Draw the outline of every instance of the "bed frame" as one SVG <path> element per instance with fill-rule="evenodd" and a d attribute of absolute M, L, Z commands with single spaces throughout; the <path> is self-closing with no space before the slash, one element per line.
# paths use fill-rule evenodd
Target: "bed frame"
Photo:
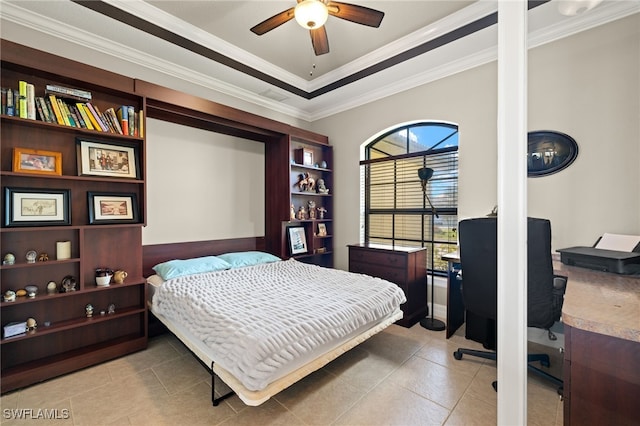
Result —
<path fill-rule="evenodd" d="M 213 406 L 217 406 L 221 401 L 235 394 L 246 404 L 250 406 L 257 406 L 263 403 L 276 394 L 329 363 L 341 355 L 402 318 L 402 312 L 399 308 L 396 312 L 362 333 L 353 337 L 338 347 L 320 356 L 313 361 L 285 376 L 273 382 L 261 391 L 253 391 L 246 388 L 232 374 L 215 363 L 208 354 L 206 345 L 191 335 L 188 331 L 164 318 L 160 315 L 153 315 L 188 348 L 200 363 L 208 369 L 211 375 L 212 385 L 211 398 Z M 154 274 L 153 268 L 156 264 L 173 259 L 184 259 L 240 251 L 264 250 L 264 237 L 247 238 L 180 243 L 159 244 L 143 246 L 143 271 L 145 278 Z M 215 378 L 216 374 L 232 391 L 215 398 Z"/>

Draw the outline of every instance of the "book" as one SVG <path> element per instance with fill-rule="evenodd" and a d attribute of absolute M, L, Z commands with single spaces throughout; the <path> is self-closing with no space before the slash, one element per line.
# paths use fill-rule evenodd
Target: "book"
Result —
<path fill-rule="evenodd" d="M 35 91 L 35 87 L 33 84 L 27 83 L 26 88 L 26 105 L 27 109 L 26 113 L 28 119 L 35 120 L 36 118 L 36 114 Z"/>
<path fill-rule="evenodd" d="M 106 110 L 105 111 L 105 115 L 107 115 L 114 128 L 116 133 L 123 134 L 124 134 L 120 124 L 120 121 L 113 107 L 111 107 Z"/>
<path fill-rule="evenodd" d="M 20 79 L 19 83 L 18 108 L 18 114 L 20 118 L 27 118 L 27 82 Z"/>
<path fill-rule="evenodd" d="M 53 123 L 57 123 L 57 119 L 49 98 L 47 97 L 43 97 L 44 101 L 45 104 L 48 111 L 48 114 L 51 120 L 50 122 Z"/>
<path fill-rule="evenodd" d="M 140 138 L 144 138 L 144 114 L 143 110 L 140 110 L 138 116 L 138 135 Z"/>
<path fill-rule="evenodd" d="M 13 89 L 9 88 L 7 90 L 6 115 L 13 116 L 15 115 L 15 105 L 14 94 Z"/>
<path fill-rule="evenodd" d="M 78 105 L 82 107 L 90 120 L 94 129 L 98 131 L 103 131 L 102 128 L 98 122 L 90 108 L 88 103 L 79 103 Z"/>
<path fill-rule="evenodd" d="M 69 117 L 68 111 L 65 104 L 63 100 L 57 97 L 57 101 L 62 118 L 65 125 L 76 127 L 70 122 Z"/>
<path fill-rule="evenodd" d="M 93 130 L 95 129 L 92 122 L 91 121 L 85 110 L 84 105 L 79 102 L 75 104 L 78 111 L 84 122 L 87 129 Z"/>
<path fill-rule="evenodd" d="M 129 133 L 127 133 L 131 136 L 133 136 L 136 134 L 135 129 L 136 129 L 135 118 L 135 110 L 133 106 L 128 106 L 129 129 Z"/>
<path fill-rule="evenodd" d="M 0 88 L 0 92 L 1 96 L 0 101 L 0 106 L 1 110 L 0 113 L 4 115 L 6 114 L 7 91 L 7 89 L 3 87 L 4 88 Z"/>
<path fill-rule="evenodd" d="M 36 99 L 36 103 L 40 105 L 44 116 L 44 120 L 49 123 L 55 122 L 56 121 L 54 117 L 52 117 L 52 114 L 48 105 L 47 104 L 46 99 L 43 97 L 37 97 Z"/>
<path fill-rule="evenodd" d="M 84 121 L 76 107 L 76 105 L 71 103 L 67 103 L 67 107 L 69 110 L 77 126 L 78 127 L 82 128 L 86 128 L 86 125 Z"/>
<path fill-rule="evenodd" d="M 57 98 L 53 95 L 49 95 L 48 98 L 49 99 L 56 118 L 56 122 L 61 125 L 65 125 L 65 122 L 61 113 Z"/>
<path fill-rule="evenodd" d="M 103 123 L 98 112 L 98 111 L 92 103 L 88 102 L 87 101 L 86 105 L 88 109 L 91 113 L 95 119 L 96 123 L 100 129 L 104 132 L 108 132 L 109 130 L 107 126 Z"/>
<path fill-rule="evenodd" d="M 84 90 L 66 87 L 58 85 L 52 84 L 47 84 L 45 88 L 45 93 L 58 95 L 64 97 L 72 98 L 83 101 L 89 101 L 93 98 L 91 92 Z"/>
<path fill-rule="evenodd" d="M 129 133 L 128 107 L 128 106 L 124 105 L 120 107 L 119 107 L 117 111 L 117 115 L 120 121 L 123 134 L 128 135 Z"/>
<path fill-rule="evenodd" d="M 35 98 L 35 102 L 37 114 L 39 115 L 41 121 L 45 122 L 49 122 L 44 112 L 43 106 L 43 103 L 39 102 L 44 100 L 40 97 L 37 98 Z M 45 110 L 47 106 L 44 106 Z"/>

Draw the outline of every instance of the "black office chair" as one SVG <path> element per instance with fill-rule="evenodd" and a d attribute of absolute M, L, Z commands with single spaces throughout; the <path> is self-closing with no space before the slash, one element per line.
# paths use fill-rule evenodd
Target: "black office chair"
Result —
<path fill-rule="evenodd" d="M 485 348 L 495 348 L 495 327 L 497 316 L 497 217 L 483 217 L 460 221 L 459 227 L 459 249 L 462 271 L 462 291 L 465 310 L 477 319 L 483 320 L 486 327 L 485 335 L 481 342 Z M 549 330 L 554 323 L 560 319 L 563 297 L 566 286 L 566 278 L 554 276 L 551 255 L 551 229 L 549 220 L 544 219 L 528 218 L 528 326 Z M 539 360 L 542 366 L 549 367 L 550 362 L 548 354 L 528 354 L 528 370 L 551 381 L 559 387 L 558 394 L 562 394 L 563 381 L 530 364 Z M 459 348 L 453 355 L 459 361 L 465 354 L 497 361 L 497 353 L 493 352 Z M 497 383 L 493 381 L 493 386 L 497 391 Z"/>

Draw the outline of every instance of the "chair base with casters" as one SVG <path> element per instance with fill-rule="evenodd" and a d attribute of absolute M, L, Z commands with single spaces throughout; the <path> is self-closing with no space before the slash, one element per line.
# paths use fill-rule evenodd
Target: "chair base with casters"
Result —
<path fill-rule="evenodd" d="M 550 357 L 546 354 L 527 354 L 527 367 L 529 371 L 537 375 L 550 381 L 558 387 L 557 391 L 560 396 L 562 396 L 563 386 L 563 381 L 545 371 L 538 368 L 531 364 L 533 362 L 539 361 L 543 367 L 550 367 Z M 497 361 L 497 353 L 493 352 L 483 351 L 464 348 L 459 348 L 453 352 L 453 355 L 456 360 L 461 360 L 464 354 L 490 360 Z M 497 391 L 497 380 L 492 383 L 493 388 Z"/>

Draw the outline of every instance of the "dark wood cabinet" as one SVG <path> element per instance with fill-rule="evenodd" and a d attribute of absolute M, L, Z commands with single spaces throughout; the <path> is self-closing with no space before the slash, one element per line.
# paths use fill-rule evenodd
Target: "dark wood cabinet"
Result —
<path fill-rule="evenodd" d="M 428 314 L 427 304 L 426 259 L 426 248 L 413 248 L 367 244 L 359 244 L 357 245 L 349 245 L 349 272 L 361 273 L 388 280 L 398 285 L 406 295 L 407 302 L 401 306 L 404 317 L 396 323 L 402 326 L 411 327 Z"/>
<path fill-rule="evenodd" d="M 56 226 L 7 226 L 7 199 L 3 197 L 3 226 L 0 230 L 2 256 L 11 253 L 15 255 L 16 263 L 0 265 L 1 292 L 16 291 L 32 284 L 38 287 L 38 295 L 0 302 L 2 325 L 25 322 L 29 317 L 37 320 L 37 328 L 17 336 L 1 339 L 1 389 L 3 393 L 145 348 L 147 343 L 146 287 L 142 272 L 142 227 L 145 221 L 145 138 L 104 132 L 28 119 L 2 115 L 0 174 L 3 188 L 58 189 L 68 190 L 70 194 L 70 223 Z M 90 91 L 92 96 L 91 102 L 102 110 L 129 104 L 137 111 L 144 111 L 146 99 L 133 93 L 133 80 L 9 42 L 2 40 L 2 88 L 17 88 L 19 79 L 34 84 L 36 96 L 43 96 L 47 83 Z M 133 148 L 137 154 L 137 178 L 121 178 L 114 176 L 80 176 L 77 145 L 79 140 L 98 141 L 105 144 Z M 138 214 L 137 223 L 90 224 L 89 193 L 131 194 Z M 14 148 L 53 151 L 62 155 L 62 175 L 46 175 L 14 170 L 12 161 Z M 128 275 L 123 283 L 100 287 L 95 283 L 95 269 L 104 267 L 126 271 Z M 47 284 L 53 280 L 60 289 L 62 278 L 69 275 L 76 279 L 76 291 L 47 293 Z M 60 241 L 71 241 L 71 257 L 63 260 L 56 260 L 56 243 Z M 33 263 L 25 261 L 26 251 L 48 254 L 50 260 Z M 94 308 L 93 316 L 88 317 L 85 308 L 90 303 Z M 110 304 L 116 309 L 109 314 Z"/>
<path fill-rule="evenodd" d="M 640 342 L 609 336 L 564 325 L 565 347 L 563 371 L 564 377 L 563 397 L 564 403 L 564 425 L 604 424 L 617 425 L 637 425 L 640 418 L 640 406 L 637 401 L 640 390 Z M 616 309 L 603 303 L 603 309 Z"/>

